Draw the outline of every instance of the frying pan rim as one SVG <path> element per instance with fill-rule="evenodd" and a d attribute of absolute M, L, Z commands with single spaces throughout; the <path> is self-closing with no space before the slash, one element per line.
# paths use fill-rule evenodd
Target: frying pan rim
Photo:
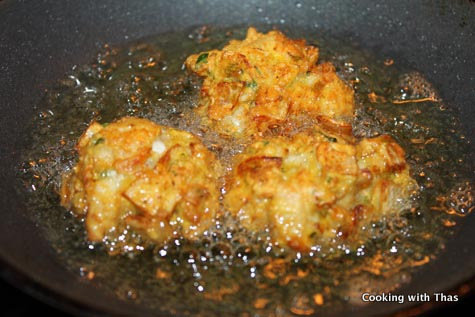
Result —
<path fill-rule="evenodd" d="M 44 291 L 56 293 L 50 289 L 44 288 L 46 284 L 37 283 L 38 279 L 34 279 L 30 278 L 32 276 L 25 271 L 19 271 L 19 268 L 9 264 L 5 261 L 3 256 L 1 259 L 0 257 L 0 268 L 1 270 L 4 266 L 6 271 L 7 270 L 11 270 L 9 271 L 13 272 L 12 275 L 17 274 L 26 278 L 25 284 L 29 283 L 30 282 L 33 284 L 37 284 L 37 287 L 46 289 Z M 465 282 L 458 281 L 456 285 L 462 285 L 465 283 L 473 284 L 475 280 L 475 275 L 472 277 L 467 281 Z M 1 274 L 4 278 L 8 280 L 8 277 L 3 275 L 9 275 L 7 274 L 3 274 L 3 271 Z M 28 288 L 22 287 L 24 291 L 28 292 Z M 62 294 L 57 294 L 63 297 L 64 297 L 63 293 Z M 37 298 L 36 294 L 32 295 Z M 472 287 L 471 292 L 473 292 L 473 288 Z M 417 308 L 418 305 L 413 306 Z M 428 308 L 429 310 L 432 308 Z M 7 259 L 6 256 L 5 259 Z M 14 278 L 11 279 L 14 280 Z M 67 296 L 66 299 L 68 299 Z M 5 1 L 4 4 L 6 3 Z M 42 294 L 37 294 L 40 295 Z M 440 306 L 442 305 L 437 305 Z"/>
<path fill-rule="evenodd" d="M 43 283 L 38 281 L 31 275 L 8 262 L 2 257 L 0 257 L 0 277 L 11 286 L 36 299 L 56 309 L 77 315 L 99 316 L 103 316 L 102 312 L 92 307 L 93 306 L 79 300 L 76 300 L 62 293 L 56 291 Z"/>

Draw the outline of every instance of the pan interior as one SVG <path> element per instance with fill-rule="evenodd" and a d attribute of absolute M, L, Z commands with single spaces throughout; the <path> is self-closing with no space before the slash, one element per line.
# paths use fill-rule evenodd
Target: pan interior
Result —
<path fill-rule="evenodd" d="M 120 47 L 107 46 L 88 64 L 75 66 L 58 84 L 45 95 L 28 129 L 30 143 L 25 149 L 19 172 L 22 185 L 21 191 L 28 201 L 29 213 L 57 253 L 62 265 L 88 283 L 114 296 L 154 311 L 211 314 L 246 312 L 266 315 L 279 312 L 286 314 L 339 313 L 360 308 L 362 292 L 376 293 L 397 291 L 399 286 L 410 283 L 413 274 L 442 254 L 446 242 L 456 231 L 459 223 L 473 208 L 471 165 L 464 158 L 469 157 L 470 150 L 455 111 L 448 108 L 431 83 L 420 73 L 412 69 L 396 58 L 381 58 L 345 40 L 303 29 L 282 29 L 289 37 L 301 37 L 320 47 L 321 60 L 330 61 L 337 67 L 338 73 L 356 90 L 357 112 L 354 129 L 357 136 L 371 137 L 384 133 L 391 134 L 406 151 L 412 174 L 420 186 L 420 195 L 413 197 L 413 207 L 398 218 L 375 224 L 366 232 L 370 239 L 354 250 L 342 245 L 334 245 L 332 250 L 315 250 L 309 255 L 268 248 L 265 235 L 251 234 L 226 217 L 220 220 L 205 238 L 198 243 L 176 240 L 165 246 L 131 252 L 125 255 L 107 256 L 104 246 L 91 244 L 86 241 L 82 222 L 60 207 L 57 192 L 61 174 L 71 168 L 77 158 L 74 149 L 75 142 L 92 120 L 106 123 L 126 115 L 148 118 L 158 123 L 186 130 L 198 135 L 225 165 L 243 146 L 222 139 L 211 131 L 202 130 L 193 114 L 199 92 L 200 80 L 186 72 L 182 66 L 184 59 L 190 54 L 222 46 L 232 38 L 243 38 L 246 28 L 199 27 L 182 32 L 174 32 L 148 37 Z"/>

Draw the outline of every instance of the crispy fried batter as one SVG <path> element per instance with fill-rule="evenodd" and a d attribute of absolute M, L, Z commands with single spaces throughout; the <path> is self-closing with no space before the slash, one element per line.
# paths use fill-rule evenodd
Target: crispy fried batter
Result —
<path fill-rule="evenodd" d="M 201 93 L 199 112 L 203 117 L 205 123 L 211 126 L 223 135 L 242 136 L 252 135 L 264 131 L 271 125 L 292 119 L 294 115 L 308 114 L 319 121 L 323 128 L 343 134 L 351 135 L 351 122 L 354 110 L 354 101 L 353 92 L 337 75 L 334 68 L 330 63 L 316 64 L 318 57 L 317 47 L 306 45 L 305 40 L 291 40 L 278 31 L 271 31 L 266 34 L 259 33 L 253 28 L 249 28 L 245 39 L 241 41 L 233 40 L 221 50 L 213 50 L 189 56 L 186 62 L 187 68 L 204 78 Z"/>
<path fill-rule="evenodd" d="M 218 207 L 219 190 L 216 183 L 217 163 L 213 154 L 208 151 L 197 138 L 189 133 L 157 125 L 148 120 L 135 118 L 124 118 L 105 126 L 93 122 L 79 140 L 77 147 L 79 161 L 70 174 L 64 176 L 61 189 L 61 201 L 62 205 L 85 217 L 88 237 L 92 241 L 99 241 L 106 237 L 116 237 L 127 225 L 139 232 L 146 238 L 158 243 L 164 242 L 173 236 L 173 231 L 190 239 L 194 238 L 207 228 Z"/>
<path fill-rule="evenodd" d="M 352 135 L 351 126 L 354 109 L 353 91 L 340 79 L 330 63 L 317 64 L 318 48 L 306 45 L 305 40 L 291 40 L 278 31 L 261 34 L 251 27 L 243 41 L 233 40 L 222 49 L 189 56 L 186 62 L 188 68 L 204 78 L 198 110 L 204 122 L 224 136 L 244 137 L 255 136 L 254 141 L 235 157 L 234 167 L 227 176 L 224 205 L 244 226 L 253 231 L 268 229 L 274 242 L 301 251 L 339 239 L 349 242 L 359 240 L 361 227 L 390 215 L 395 215 L 409 206 L 409 196 L 418 186 L 410 176 L 403 149 L 388 135 L 356 142 Z M 85 217 L 89 241 L 114 239 L 129 226 L 149 241 L 162 244 L 175 235 L 193 239 L 208 228 L 219 207 L 220 194 L 217 184 L 219 163 L 197 138 L 188 133 L 160 126 L 144 119 L 124 118 L 107 126 L 92 123 L 78 142 L 79 161 L 70 174 L 64 175 L 61 190 L 62 205 Z M 264 131 L 280 130 L 282 135 L 266 138 Z"/>
<path fill-rule="evenodd" d="M 358 228 L 363 224 L 398 212 L 408 206 L 410 193 L 416 188 L 405 161 L 404 152 L 390 136 L 384 136 L 363 140 L 356 145 L 340 141 L 332 142 L 322 134 L 299 133 L 291 137 L 277 137 L 258 140 L 246 148 L 243 153 L 236 157 L 235 167 L 230 176 L 226 195 L 224 199 L 225 206 L 250 230 L 261 231 L 268 228 L 274 241 L 299 251 L 306 251 L 311 247 L 339 237 L 345 239 L 357 238 Z"/>

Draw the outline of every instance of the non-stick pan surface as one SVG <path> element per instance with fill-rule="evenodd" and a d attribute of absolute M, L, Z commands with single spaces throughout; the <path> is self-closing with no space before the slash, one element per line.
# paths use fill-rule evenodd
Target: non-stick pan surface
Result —
<path fill-rule="evenodd" d="M 391 56 L 404 61 L 408 66 L 421 72 L 433 83 L 449 106 L 458 109 L 462 124 L 473 147 L 475 140 L 475 35 L 475 4 L 470 1 L 313 1 L 156 1 L 152 0 L 120 1 L 107 0 L 99 1 L 5 1 L 0 1 L 0 93 L 1 129 L 0 188 L 1 192 L 0 257 L 7 276 L 21 285 L 27 285 L 43 298 L 59 299 L 70 307 L 79 307 L 110 314 L 148 314 L 146 309 L 104 294 L 98 289 L 86 284 L 60 264 L 54 251 L 42 235 L 41 230 L 28 216 L 28 211 L 14 185 L 18 181 L 15 175 L 15 167 L 26 141 L 22 138 L 26 124 L 35 113 L 34 107 L 48 89 L 74 65 L 87 63 L 104 43 L 121 44 L 140 37 L 205 24 L 226 26 L 285 22 L 287 27 L 315 27 L 330 34 L 353 41 L 381 56 Z M 475 276 L 475 217 L 469 215 L 457 234 L 448 242 L 444 253 L 417 273 L 410 284 L 405 285 L 401 291 L 410 293 L 442 291 L 456 289 Z M 355 311 L 354 315 L 384 314 L 407 308 L 410 304 L 385 303 L 372 305 Z"/>

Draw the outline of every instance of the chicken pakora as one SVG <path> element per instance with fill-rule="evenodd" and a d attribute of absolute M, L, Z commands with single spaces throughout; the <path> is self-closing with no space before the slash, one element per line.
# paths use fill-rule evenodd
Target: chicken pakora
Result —
<path fill-rule="evenodd" d="M 114 239 L 126 229 L 130 228 L 141 234 L 144 239 L 157 243 L 165 242 L 173 236 L 183 236 L 189 239 L 195 239 L 209 226 L 218 208 L 219 189 L 216 181 L 219 166 L 213 154 L 209 152 L 199 139 L 189 133 L 158 125 L 148 120 L 126 117 L 106 126 L 95 122 L 90 125 L 80 138 L 76 148 L 79 154 L 79 161 L 70 174 L 63 176 L 61 191 L 61 204 L 85 218 L 88 239 L 92 241 L 100 241 L 106 238 Z"/>
<path fill-rule="evenodd" d="M 246 227 L 252 231 L 260 231 L 269 230 L 271 238 L 280 245 L 300 251 L 309 251 L 312 246 L 323 245 L 335 239 L 343 239 L 346 243 L 358 238 L 358 230 L 364 225 L 390 215 L 396 215 L 410 205 L 410 195 L 416 188 L 416 183 L 410 176 L 403 149 L 389 136 L 385 135 L 370 139 L 365 139 L 355 144 L 336 139 L 320 133 L 299 133 L 291 137 L 281 136 L 257 140 L 236 157 L 234 168 L 230 175 L 226 194 L 224 200 L 225 207 Z"/>
<path fill-rule="evenodd" d="M 186 61 L 186 66 L 193 72 L 204 78 L 198 110 L 205 124 L 215 129 L 222 135 L 239 137 L 252 135 L 265 131 L 270 127 L 293 119 L 294 116 L 308 115 L 315 119 L 325 129 L 345 135 L 351 135 L 351 123 L 354 111 L 354 92 L 336 74 L 334 66 L 330 63 L 317 64 L 319 53 L 318 48 L 306 44 L 305 40 L 293 40 L 288 38 L 281 32 L 274 30 L 264 34 L 258 32 L 253 28 L 249 28 L 245 40 L 233 40 L 221 50 L 213 50 L 189 56 Z"/>

